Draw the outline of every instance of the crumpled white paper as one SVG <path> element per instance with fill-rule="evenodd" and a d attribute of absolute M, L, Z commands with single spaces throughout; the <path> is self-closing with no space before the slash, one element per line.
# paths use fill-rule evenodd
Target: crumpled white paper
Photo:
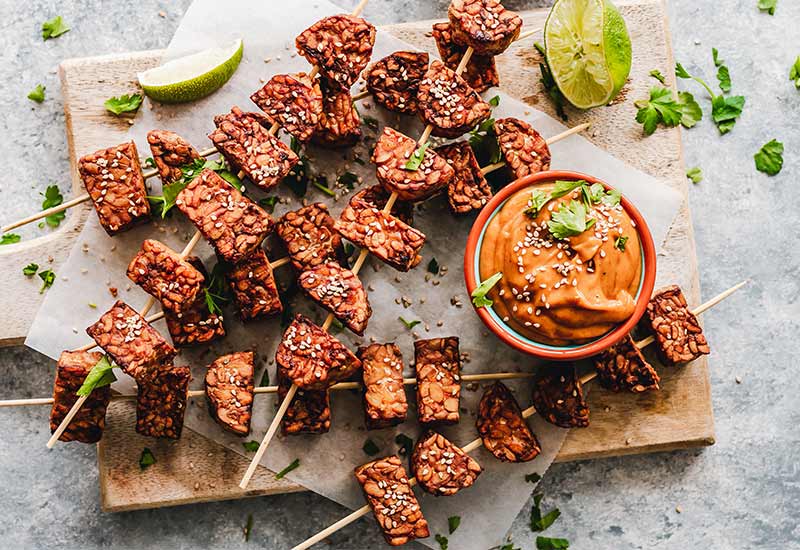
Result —
<path fill-rule="evenodd" d="M 515 352 L 489 334 L 472 310 L 464 287 L 462 267 L 464 243 L 474 217 L 455 218 L 449 214 L 443 196 L 427 202 L 415 215 L 414 225 L 428 236 L 423 263 L 411 273 L 398 273 L 371 258 L 360 273 L 374 310 L 365 339 L 342 332 L 336 336 L 352 348 L 368 340 L 397 342 L 404 355 L 407 377 L 412 375 L 413 339 L 457 335 L 470 360 L 463 365 L 464 374 L 530 370 L 536 364 L 528 357 Z M 196 0 L 189 8 L 166 53 L 168 59 L 243 37 L 245 46 L 244 59 L 232 79 L 219 92 L 188 106 L 158 106 L 146 99 L 130 132 L 143 157 L 149 156 L 145 135 L 149 129 L 162 128 L 178 132 L 201 150 L 211 145 L 205 135 L 213 129 L 212 117 L 237 105 L 246 110 L 256 110 L 248 96 L 273 74 L 310 70 L 308 63 L 293 51 L 294 37 L 319 18 L 343 11 L 328 2 L 265 2 Z M 110 239 L 100 227 L 95 216 L 90 217 L 66 263 L 58 268 L 58 280 L 47 294 L 25 344 L 56 359 L 63 349 L 77 348 L 89 341 L 85 331 L 115 301 L 106 287 L 118 287 L 120 299 L 139 309 L 149 297 L 125 277 L 125 268 L 146 237 L 159 239 L 179 251 L 195 230 L 176 208 L 171 216 Z M 394 437 L 401 432 L 416 440 L 418 433 L 412 388 L 407 388 L 410 401 L 409 421 L 397 428 L 365 432 L 360 394 L 350 390 L 332 394 L 332 430 L 323 436 L 276 437 L 262 463 L 277 472 L 299 457 L 301 466 L 286 477 L 350 508 L 361 507 L 365 502 L 352 472 L 355 466 L 398 450 Z M 462 516 L 461 527 L 449 537 L 451 547 L 484 549 L 498 544 L 535 487 L 523 481 L 526 473 L 545 473 L 567 433 L 535 417 L 529 421 L 544 450 L 536 460 L 526 464 L 502 464 L 481 448 L 472 455 L 486 468 L 473 487 L 452 497 L 435 498 L 416 490 L 433 535 L 421 543 L 437 548 L 433 533 L 447 534 L 447 517 Z M 553 168 L 588 172 L 616 186 L 638 207 L 647 220 L 658 247 L 662 243 L 683 198 L 656 179 L 622 163 L 577 135 L 553 145 Z M 278 319 L 241 324 L 231 307 L 226 308 L 227 338 L 205 349 L 182 351 L 176 363 L 191 365 L 194 377 L 192 388 L 202 388 L 205 367 L 219 354 L 245 349 L 257 350 L 258 382 L 265 367 L 275 381 L 274 351 L 283 330 Z M 255 401 L 251 436 L 243 440 L 222 431 L 207 414 L 205 399 L 194 399 L 187 412 L 185 425 L 245 456 L 242 441 L 261 440 L 277 406 L 275 396 L 259 395 Z M 330 185 L 346 170 L 359 174 L 366 186 L 376 183 L 368 149 L 376 133 L 363 127 L 370 140 L 349 151 L 332 152 L 309 148 L 308 154 L 316 171 L 327 174 Z M 547 138 L 566 129 L 561 123 L 497 90 L 488 90 L 484 97 L 501 96 L 494 117 L 515 116 L 526 120 Z M 441 431 L 452 441 L 463 446 L 476 437 L 475 412 L 485 384 L 469 384 L 462 391 L 462 421 Z M 414 119 L 385 112 L 368 99 L 358 105 L 359 112 L 417 137 L 423 126 Z M 379 30 L 373 56 L 374 61 L 396 50 L 416 49 Z M 309 185 L 306 200 L 326 202 L 336 217 L 347 199 L 348 194 L 335 201 Z M 301 203 L 283 186 L 276 192 L 285 202 L 276 206 L 276 217 Z M 293 308 L 321 322 L 326 313 L 300 297 Z M 528 382 L 509 382 L 523 408 L 530 405 Z M 195 249 L 209 268 L 214 264 L 212 249 L 203 241 Z M 434 257 L 447 273 L 426 279 L 426 263 Z M 378 445 L 381 454 L 369 458 L 361 448 L 368 438 Z M 122 392 L 133 392 L 132 380 L 123 374 L 114 387 Z M 410 332 L 398 318 L 423 321 Z M 293 276 L 286 266 L 276 272 L 281 280 Z M 156 195 L 161 187 L 155 179 L 148 184 Z M 264 197 L 259 189 L 249 189 L 250 197 Z M 353 160 L 355 154 L 367 162 L 363 166 Z M 168 334 L 162 320 L 155 327 Z M 433 40 L 428 50 L 436 56 Z"/>

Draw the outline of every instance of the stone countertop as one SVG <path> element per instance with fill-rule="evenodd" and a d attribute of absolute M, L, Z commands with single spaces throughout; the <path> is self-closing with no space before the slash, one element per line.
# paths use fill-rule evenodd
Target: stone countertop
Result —
<path fill-rule="evenodd" d="M 704 298 L 748 277 L 753 283 L 703 317 L 714 352 L 710 363 L 718 443 L 705 449 L 557 465 L 550 469 L 539 489 L 545 493 L 544 508 L 559 507 L 562 516 L 544 535 L 568 538 L 575 549 L 696 548 L 733 549 L 749 548 L 780 549 L 800 548 L 800 410 L 793 376 L 800 374 L 795 348 L 800 326 L 800 248 L 796 243 L 800 221 L 800 92 L 788 81 L 788 69 L 800 51 L 800 3 L 780 0 L 775 17 L 758 12 L 756 0 L 672 0 L 669 7 L 675 59 L 714 82 L 711 47 L 717 47 L 731 71 L 734 92 L 748 98 L 743 115 L 730 135 L 720 136 L 708 117 L 683 135 L 687 167 L 701 166 L 705 180 L 689 189 Z M 0 539 L 4 548 L 287 548 L 342 517 L 344 508 L 308 493 L 117 514 L 100 513 L 94 446 L 64 445 L 44 453 L 42 443 L 48 435 L 46 406 L 0 410 L 3 444 L 0 453 L 1 511 Z M 56 69 L 62 58 L 165 47 L 190 0 L 122 2 L 94 0 L 74 2 L 0 0 L 1 91 L 0 106 L 4 138 L 0 143 L 0 155 L 7 165 L 0 187 L 0 221 L 40 208 L 40 193 L 50 182 L 67 182 L 68 161 L 63 114 Z M 0 370 L 6 373 L 0 399 L 43 396 L 52 384 L 52 362 L 24 348 L 0 349 Z M 365 15 L 376 24 L 442 17 L 448 4 L 442 0 L 371 0 Z M 383 540 L 371 521 L 359 521 L 329 538 L 331 549 L 380 548 Z M 753 153 L 773 137 L 786 145 L 784 170 L 772 179 L 754 170 Z M 534 549 L 536 536 L 528 527 L 529 507 L 520 513 L 510 533 L 516 548 Z M 73 30 L 59 38 L 42 43 L 40 24 L 60 14 Z M 25 97 L 40 82 L 47 87 L 47 100 L 39 106 Z M 519 0 L 505 3 L 512 9 L 536 8 L 548 3 Z M 250 543 L 244 541 L 243 530 L 249 514 L 254 518 Z M 43 232 L 35 224 L 20 232 L 28 239 Z M 702 97 L 698 87 L 682 82 L 680 86 Z M 357 1 L 338 0 L 347 9 Z"/>

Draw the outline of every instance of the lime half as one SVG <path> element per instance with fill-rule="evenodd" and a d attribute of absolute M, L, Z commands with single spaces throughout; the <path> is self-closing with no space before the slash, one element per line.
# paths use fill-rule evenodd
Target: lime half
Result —
<path fill-rule="evenodd" d="M 138 74 L 138 80 L 145 94 L 156 101 L 164 103 L 180 103 L 193 101 L 211 94 L 227 82 L 236 70 L 243 56 L 243 41 L 239 39 L 229 46 L 212 48 L 190 55 L 170 61 L 160 66 Z"/>
<path fill-rule="evenodd" d="M 557 0 L 551 10 L 545 25 L 544 34 L 547 60 L 556 83 L 567 100 L 578 108 L 585 109 L 606 104 L 615 96 L 626 82 L 631 66 L 631 43 L 624 20 L 609 0 Z"/>

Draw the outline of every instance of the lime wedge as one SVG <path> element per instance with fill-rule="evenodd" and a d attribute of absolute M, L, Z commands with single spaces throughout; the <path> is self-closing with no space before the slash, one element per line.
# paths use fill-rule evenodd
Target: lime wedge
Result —
<path fill-rule="evenodd" d="M 156 101 L 164 103 L 182 103 L 196 100 L 211 94 L 227 82 L 236 70 L 243 56 L 243 41 L 239 39 L 229 46 L 212 48 L 170 61 L 160 66 L 138 74 L 138 80 L 145 94 Z"/>
<path fill-rule="evenodd" d="M 609 0 L 557 0 L 551 10 L 545 25 L 544 34 L 547 60 L 557 86 L 569 102 L 578 108 L 585 109 L 606 104 L 617 94 L 626 81 L 631 68 L 631 44 L 625 23 L 618 11 Z"/>

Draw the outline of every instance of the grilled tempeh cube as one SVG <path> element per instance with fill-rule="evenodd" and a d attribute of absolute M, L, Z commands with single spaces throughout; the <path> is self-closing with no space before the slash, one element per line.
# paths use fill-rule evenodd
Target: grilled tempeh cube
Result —
<path fill-rule="evenodd" d="M 519 405 L 511 392 L 505 385 L 498 381 L 488 388 L 483 395 L 479 405 L 479 411 L 476 425 L 485 447 L 498 459 L 505 462 L 526 462 L 534 459 L 540 454 L 541 448 L 537 438 L 531 431 L 522 415 Z"/>
<path fill-rule="evenodd" d="M 408 406 L 403 381 L 403 363 L 401 351 L 397 345 L 393 343 L 382 344 L 376 343 L 368 346 L 359 348 L 357 355 L 362 362 L 363 372 L 363 398 L 365 410 L 365 420 L 367 429 L 380 429 L 396 425 L 406 420 Z"/>
<path fill-rule="evenodd" d="M 79 398 L 76 392 L 81 387 L 89 373 L 103 356 L 100 352 L 83 352 L 63 351 L 59 357 L 53 392 L 53 404 L 50 415 L 50 429 L 53 434 Z M 78 441 L 84 443 L 95 443 L 102 438 L 105 422 L 106 410 L 110 400 L 110 386 L 107 385 L 93 390 L 66 429 L 59 438 L 60 441 Z"/>
<path fill-rule="evenodd" d="M 587 427 L 589 423 L 589 409 L 584 399 L 581 382 L 577 379 L 574 367 L 570 365 L 563 366 L 557 365 L 540 366 L 541 372 L 534 383 L 532 394 L 532 400 L 537 412 L 547 421 L 557 426 L 564 428 Z"/>
<path fill-rule="evenodd" d="M 311 298 L 329 311 L 346 326 L 358 335 L 363 335 L 372 312 L 367 294 L 360 280 L 356 274 L 334 262 L 326 262 L 301 273 L 298 282 L 301 289 Z"/>
<path fill-rule="evenodd" d="M 702 355 L 710 353 L 710 349 L 697 318 L 688 307 L 686 300 L 680 288 L 674 284 L 656 291 L 647 306 L 646 315 L 649 325 L 655 336 L 659 356 L 666 365 L 673 365 L 693 361 Z"/>
<path fill-rule="evenodd" d="M 340 236 L 334 227 L 335 223 L 329 213 L 326 205 L 322 203 L 313 203 L 297 210 L 288 212 L 277 221 L 276 232 L 278 236 L 285 245 L 290 256 L 292 263 L 297 270 L 302 271 L 328 261 L 338 261 L 343 259 L 344 255 Z"/>
<path fill-rule="evenodd" d="M 283 311 L 277 286 L 270 263 L 263 249 L 259 248 L 248 256 L 233 265 L 226 275 L 228 281 L 232 290 L 235 303 L 238 309 L 239 315 L 242 320 L 251 320 L 259 317 L 277 314 Z"/>
<path fill-rule="evenodd" d="M 461 387 L 459 341 L 457 336 L 414 341 L 417 387 L 418 421 L 422 424 L 452 424 L 459 422 L 459 407 Z"/>
<path fill-rule="evenodd" d="M 151 213 L 135 143 L 131 141 L 81 157 L 78 162 L 78 169 L 82 180 L 92 200 L 102 227 L 110 236 L 127 230 L 138 224 L 148 221 Z"/>
<path fill-rule="evenodd" d="M 551 154 L 546 141 L 541 135 L 526 122 L 515 118 L 503 118 L 496 121 L 494 126 L 500 149 L 504 157 L 509 172 L 512 178 L 518 179 L 533 173 L 550 170 Z"/>
<path fill-rule="evenodd" d="M 195 301 L 202 288 L 205 279 L 202 273 L 178 254 L 159 241 L 148 239 L 143 242 L 140 250 L 130 263 L 127 269 L 127 277 L 161 302 L 165 311 L 181 312 L 189 308 Z"/>
<path fill-rule="evenodd" d="M 472 486 L 482 469 L 478 462 L 472 458 L 460 448 L 449 441 L 444 436 L 433 431 L 429 431 L 420 438 L 415 446 L 410 462 L 412 471 L 419 485 L 427 492 L 436 496 L 452 496 L 462 489 Z"/>
<path fill-rule="evenodd" d="M 205 377 L 206 394 L 209 413 L 224 429 L 237 435 L 244 436 L 250 434 L 250 426 L 254 392 L 254 355 L 252 351 L 233 353 L 219 357 L 208 367 Z"/>
<path fill-rule="evenodd" d="M 499 86 L 499 77 L 493 56 L 473 53 L 464 71 L 461 75 L 471 88 L 480 93 L 491 87 Z M 468 48 L 454 42 L 452 35 L 450 22 L 433 24 L 432 35 L 436 43 L 441 59 L 448 68 L 456 70 Z"/>
<path fill-rule="evenodd" d="M 217 338 L 226 336 L 222 315 L 210 311 L 205 298 L 205 293 L 201 292 L 187 309 L 179 313 L 175 313 L 169 310 L 164 310 L 165 321 L 174 346 L 181 347 L 207 343 Z M 200 259 L 196 256 L 191 256 L 185 260 L 194 266 L 209 282 L 208 275 Z"/>
<path fill-rule="evenodd" d="M 629 333 L 621 341 L 594 357 L 594 364 L 601 386 L 612 391 L 628 390 L 634 393 L 638 393 L 650 390 L 658 390 L 660 378 L 655 370 L 646 360 Z"/>
<path fill-rule="evenodd" d="M 186 367 L 174 367 L 170 365 L 157 376 L 145 382 L 138 381 L 136 432 L 146 436 L 161 438 L 179 439 L 181 435 L 186 409 L 188 394 L 188 386 L 191 379 L 190 369 Z"/>
<path fill-rule="evenodd" d="M 359 483 L 388 544 L 394 546 L 403 545 L 415 539 L 425 538 L 430 535 L 428 525 L 410 485 L 408 476 L 399 458 L 393 455 L 357 467 L 354 473 Z"/>
<path fill-rule="evenodd" d="M 354 105 L 353 99 L 348 90 L 343 90 L 332 84 L 326 79 L 322 78 L 323 107 L 320 117 L 319 124 L 312 138 L 313 143 L 328 148 L 338 148 L 354 146 L 362 137 L 360 117 Z"/>
<path fill-rule="evenodd" d="M 362 366 L 356 356 L 335 338 L 305 317 L 298 314 L 284 333 L 276 352 L 276 361 L 280 368 L 285 369 L 286 376 L 301 389 L 324 390 L 331 385 L 348 378 Z"/>
<path fill-rule="evenodd" d="M 305 143 L 310 139 L 320 121 L 323 107 L 322 96 L 318 83 L 313 81 L 304 73 L 293 74 L 279 74 L 274 76 L 261 88 L 250 96 L 251 100 L 265 112 L 270 123 L 277 123 L 299 141 Z"/>
<path fill-rule="evenodd" d="M 87 334 L 104 350 L 123 371 L 135 378 L 138 382 L 159 374 L 164 363 L 169 363 L 177 352 L 140 314 L 119 299 L 97 322 L 86 329 Z"/>
<path fill-rule="evenodd" d="M 377 209 L 362 201 L 351 201 L 346 208 L 342 211 L 340 219 L 336 220 L 335 225 L 336 230 L 344 237 L 358 246 L 367 249 L 385 263 L 401 271 L 407 271 L 419 264 L 421 260 L 420 251 L 425 242 L 425 235 L 394 216 Z"/>
<path fill-rule="evenodd" d="M 281 430 L 284 435 L 315 434 L 323 434 L 329 431 L 331 424 L 330 396 L 328 390 L 310 390 L 298 389 L 288 408 L 281 422 Z M 278 401 L 276 405 L 282 403 L 292 384 L 291 380 L 283 373 L 283 369 L 278 368 Z"/>
<path fill-rule="evenodd" d="M 266 121 L 262 114 L 242 112 L 238 107 L 233 107 L 230 114 L 215 116 L 216 129 L 207 136 L 232 167 L 242 172 L 256 185 L 264 190 L 269 190 L 277 185 L 291 170 L 299 160 L 298 156 L 286 145 L 270 133 L 261 123 Z"/>
<path fill-rule="evenodd" d="M 358 78 L 361 72 L 366 66 L 371 56 L 376 34 L 375 27 L 360 17 L 342 14 L 322 18 L 296 37 L 296 50 L 313 65 L 318 66 L 321 74 L 338 85 L 341 89 L 348 90 Z"/>
<path fill-rule="evenodd" d="M 269 214 L 237 190 L 212 170 L 205 169 L 182 190 L 178 196 L 176 204 L 189 218 L 213 247 L 218 255 L 227 262 L 235 263 L 244 258 L 257 248 L 272 228 L 273 222 Z"/>
<path fill-rule="evenodd" d="M 371 186 L 365 187 L 353 194 L 350 200 L 351 203 L 364 202 L 370 206 L 382 211 L 387 203 L 391 193 L 385 189 L 382 185 L 377 184 Z M 396 200 L 391 210 L 392 215 L 398 218 L 408 225 L 413 225 L 413 215 L 414 207 L 413 203 L 406 201 Z"/>
<path fill-rule="evenodd" d="M 523 20 L 517 14 L 507 10 L 501 5 L 500 0 L 452 0 L 448 12 L 454 39 L 457 43 L 467 46 L 472 46 L 477 54 L 496 55 L 503 53 L 519 35 Z"/>
<path fill-rule="evenodd" d="M 433 135 L 443 137 L 454 138 L 463 135 L 488 118 L 491 113 L 491 106 L 482 99 L 467 83 L 464 79 L 440 61 L 435 60 L 431 64 L 424 77 L 420 82 L 417 97 L 419 105 L 418 111 L 423 122 L 433 126 Z"/>
<path fill-rule="evenodd" d="M 441 157 L 429 148 L 425 151 L 422 162 L 416 170 L 409 170 L 405 168 L 417 148 L 417 142 L 411 138 L 389 127 L 385 127 L 374 149 L 371 160 L 376 164 L 376 171 L 378 180 L 388 191 L 397 193 L 401 200 L 418 201 L 423 200 L 435 194 L 447 185 L 455 175 L 451 166 Z"/>
<path fill-rule="evenodd" d="M 163 185 L 171 184 L 182 178 L 183 174 L 182 168 L 201 158 L 198 152 L 191 144 L 176 133 L 166 130 L 151 130 L 147 135 L 147 140 L 150 147 L 151 153 Z"/>
<path fill-rule="evenodd" d="M 468 142 L 463 141 L 450 144 L 437 148 L 436 152 L 448 161 L 455 170 L 455 175 L 448 186 L 448 200 L 451 210 L 458 215 L 481 209 L 492 197 L 492 191 L 483 174 L 472 149 Z"/>
<path fill-rule="evenodd" d="M 408 114 L 416 113 L 418 107 L 417 100 L 417 92 L 419 83 L 428 68 L 429 56 L 427 52 L 397 51 L 381 59 L 373 64 L 367 72 L 366 81 L 367 88 L 377 103 L 390 111 Z"/>

